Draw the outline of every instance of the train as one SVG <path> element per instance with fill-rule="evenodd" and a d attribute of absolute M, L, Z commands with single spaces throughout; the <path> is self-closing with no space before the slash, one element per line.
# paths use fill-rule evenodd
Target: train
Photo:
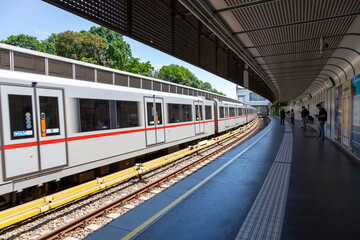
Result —
<path fill-rule="evenodd" d="M 245 124 L 257 117 L 257 109 L 239 102 L 221 101 L 217 99 L 144 89 L 140 89 L 97 82 L 81 81 L 74 79 L 4 69 L 0 69 L 0 140 L 1 147 L 0 196 L 3 204 L 13 201 L 24 191 L 32 197 L 45 193 L 49 183 L 57 183 L 63 179 L 73 177 L 81 181 L 89 180 L 98 174 L 102 175 L 114 170 L 118 170 L 134 165 L 134 159 L 165 149 L 173 151 L 179 148 L 179 145 L 215 136 Z"/>

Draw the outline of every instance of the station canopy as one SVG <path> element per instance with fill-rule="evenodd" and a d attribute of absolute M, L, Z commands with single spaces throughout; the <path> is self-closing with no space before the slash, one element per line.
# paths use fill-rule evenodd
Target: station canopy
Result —
<path fill-rule="evenodd" d="M 335 85 L 354 76 L 356 71 L 351 61 L 360 54 L 357 50 L 360 33 L 359 27 L 360 1 L 356 0 L 249 0 L 104 0 L 44 0 L 47 2 L 134 39 L 247 88 L 275 103 L 287 103 L 319 92 L 331 85 Z M 244 80 L 244 71 L 248 71 L 248 80 Z"/>

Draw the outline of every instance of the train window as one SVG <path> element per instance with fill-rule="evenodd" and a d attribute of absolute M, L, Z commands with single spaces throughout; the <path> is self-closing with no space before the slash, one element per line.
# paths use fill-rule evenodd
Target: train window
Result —
<path fill-rule="evenodd" d="M 138 115 L 138 104 L 137 102 L 123 101 L 118 101 L 116 102 L 117 116 L 117 128 L 122 128 L 135 127 L 139 126 Z"/>
<path fill-rule="evenodd" d="M 84 99 L 83 99 L 79 99 L 80 111 L 80 116 L 81 130 L 82 132 L 89 131 L 109 129 L 109 101 L 107 100 Z"/>
<path fill-rule="evenodd" d="M 40 108 L 41 129 L 42 133 L 41 136 L 45 137 L 46 136 L 56 135 L 60 135 L 59 115 L 58 102 L 58 98 L 56 97 L 51 97 L 41 96 L 40 98 L 39 96 Z"/>
<path fill-rule="evenodd" d="M 235 117 L 235 109 L 233 108 L 229 108 L 229 116 L 231 117 Z"/>
<path fill-rule="evenodd" d="M 183 121 L 185 122 L 192 121 L 192 106 L 190 105 L 182 105 L 182 111 Z"/>
<path fill-rule="evenodd" d="M 203 119 L 202 108 L 201 104 L 199 107 L 199 105 L 195 105 L 195 109 L 196 121 L 204 120 Z"/>
<path fill-rule="evenodd" d="M 148 123 L 148 125 L 154 125 L 154 117 L 153 104 L 152 102 L 148 102 L 147 105 Z M 162 118 L 161 103 L 156 103 L 156 113 L 157 113 L 155 117 L 156 117 L 157 125 L 161 125 L 162 123 Z"/>
<path fill-rule="evenodd" d="M 161 107 L 161 103 L 156 103 L 156 109 L 158 120 L 157 118 L 158 124 L 160 124 L 161 126 L 162 122 L 162 114 Z"/>
<path fill-rule="evenodd" d="M 219 109 L 220 111 L 220 118 L 224 118 L 224 107 L 220 107 Z"/>
<path fill-rule="evenodd" d="M 168 104 L 169 119 L 169 123 L 174 123 L 183 122 L 192 121 L 191 112 L 191 105 L 173 104 Z"/>
<path fill-rule="evenodd" d="M 229 116 L 229 111 L 228 107 L 225 107 L 225 118 L 228 118 Z"/>
<path fill-rule="evenodd" d="M 34 137 L 33 127 L 34 121 L 32 109 L 32 97 L 25 95 L 9 95 L 9 103 L 10 119 L 11 139 L 13 140 L 15 139 L 30 138 Z"/>
<path fill-rule="evenodd" d="M 181 122 L 180 116 L 182 116 L 180 112 L 181 108 L 181 105 L 179 104 L 168 104 L 169 121 L 169 123 L 174 123 Z"/>
<path fill-rule="evenodd" d="M 211 119 L 212 119 L 212 117 L 211 106 L 205 106 L 205 118 L 206 120 Z"/>

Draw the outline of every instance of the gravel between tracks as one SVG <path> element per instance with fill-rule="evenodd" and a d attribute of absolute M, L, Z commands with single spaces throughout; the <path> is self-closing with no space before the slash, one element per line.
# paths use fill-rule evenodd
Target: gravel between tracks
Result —
<path fill-rule="evenodd" d="M 119 199 L 146 185 L 146 182 L 141 182 L 137 179 L 132 179 L 126 182 L 123 182 L 114 186 L 86 197 L 42 215 L 36 217 L 19 224 L 16 228 L 11 229 L 0 234 L 0 239 L 36 239 L 76 219 L 117 199 Z M 67 234 L 62 238 L 71 237 L 81 239 L 94 232 L 94 228 L 103 226 L 112 221 L 116 216 L 120 216 L 131 210 L 131 208 L 139 205 L 146 201 L 146 198 L 150 198 L 156 195 L 156 191 L 153 190 L 140 195 L 142 198 L 133 199 L 124 206 L 113 209 L 104 216 L 99 217 L 89 222 L 85 228 L 79 228 Z M 199 159 L 202 156 L 194 154 L 155 170 L 143 176 L 143 180 L 149 183 L 157 180 Z M 167 182 L 168 187 L 185 177 L 193 173 L 206 164 L 206 162 L 198 165 Z M 211 148 L 200 152 L 200 154 L 209 154 L 222 146 L 216 145 Z M 232 148 L 230 148 L 219 154 L 207 160 L 207 164 L 212 161 Z M 157 191 L 162 191 L 166 189 L 165 186 L 156 188 Z M 235 140 L 231 138 L 222 143 L 225 144 Z"/>

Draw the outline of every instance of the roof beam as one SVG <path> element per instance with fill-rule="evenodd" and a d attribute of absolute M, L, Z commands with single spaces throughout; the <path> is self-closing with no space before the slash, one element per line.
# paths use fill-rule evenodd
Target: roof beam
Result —
<path fill-rule="evenodd" d="M 317 19 L 305 21 L 292 23 L 279 25 L 271 26 L 262 28 L 254 29 L 247 30 L 233 33 L 234 35 L 239 34 L 248 33 L 253 32 L 266 30 L 271 29 L 279 28 L 291 26 L 304 24 L 317 22 L 321 21 L 325 21 L 339 18 L 343 18 L 348 17 L 360 15 L 360 12 L 356 12 L 354 13 L 341 15 L 324 18 Z"/>
<path fill-rule="evenodd" d="M 287 63 L 298 62 L 309 61 L 320 60 L 335 59 L 339 59 L 344 61 L 352 67 L 353 72 L 353 76 L 357 75 L 356 74 L 355 69 L 351 62 L 348 61 L 348 60 L 341 57 L 331 57 L 327 58 L 323 58 L 309 59 L 297 60 L 287 61 L 271 63 L 260 64 L 258 64 L 263 66 L 266 65 L 278 64 Z"/>
<path fill-rule="evenodd" d="M 244 4 L 237 5 L 230 7 L 214 10 L 214 13 L 218 13 L 223 12 L 235 10 L 247 7 L 261 4 L 271 2 L 278 1 L 276 0 L 262 0 L 260 1 L 252 2 Z"/>
<path fill-rule="evenodd" d="M 267 57 L 280 56 L 296 54 L 306 53 L 315 52 L 319 52 L 319 49 L 315 50 L 311 50 L 295 52 L 291 52 L 278 54 L 266 55 L 258 56 L 253 57 L 255 58 L 262 58 Z M 327 48 L 323 50 L 326 51 L 331 50 L 344 49 L 349 50 L 354 52 L 360 55 L 360 52 L 352 48 L 344 47 L 339 47 L 335 48 Z"/>
<path fill-rule="evenodd" d="M 340 34 L 324 36 L 320 37 L 304 39 L 290 41 L 278 42 L 268 44 L 258 45 L 246 47 L 246 49 L 253 48 L 257 48 L 270 46 L 286 44 L 291 43 L 295 43 L 305 41 L 317 40 L 321 38 L 325 38 L 323 39 L 336 37 L 349 36 L 360 36 L 360 33 L 346 33 L 344 34 Z"/>
<path fill-rule="evenodd" d="M 333 66 L 339 68 L 344 74 L 346 79 L 348 79 L 345 70 L 341 67 L 335 64 L 330 64 L 328 63 L 324 65 L 309 65 L 305 66 L 289 67 L 285 68 L 288 69 L 300 68 L 315 67 L 322 67 L 319 71 L 321 71 L 323 67 L 327 66 Z M 270 70 L 285 69 L 283 68 L 274 68 L 272 69 L 268 69 L 271 73 L 272 75 L 276 75 L 277 73 Z M 302 71 L 305 72 L 309 72 L 307 71 Z"/>

